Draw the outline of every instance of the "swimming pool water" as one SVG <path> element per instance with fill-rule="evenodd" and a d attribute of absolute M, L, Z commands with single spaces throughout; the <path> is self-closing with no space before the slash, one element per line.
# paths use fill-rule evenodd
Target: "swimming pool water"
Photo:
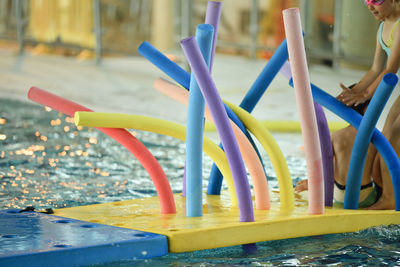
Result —
<path fill-rule="evenodd" d="M 156 195 L 152 182 L 144 169 L 134 157 L 116 142 L 94 129 L 76 127 L 71 118 L 34 104 L 5 99 L 0 99 L 0 209 L 15 208 L 24 208 L 31 205 L 38 209 L 68 207 L 124 200 Z M 262 266 L 278 265 L 289 266 L 328 265 L 332 266 L 363 265 L 384 265 L 395 266 L 400 264 L 399 226 L 373 228 L 357 233 L 318 236 L 257 243 L 258 251 L 254 254 L 245 254 L 240 246 L 170 255 L 154 259 L 138 261 L 134 260 L 108 264 L 103 266 L 235 266 L 241 265 Z M 136 137 L 145 144 L 161 164 L 169 179 L 174 192 L 181 192 L 185 154 L 185 144 L 181 141 L 165 136 L 135 130 Z M 294 182 L 306 176 L 305 160 L 301 153 L 288 153 L 286 157 Z M 276 187 L 277 183 L 271 165 L 265 155 L 265 161 L 270 187 Z M 284 146 L 293 146 L 288 139 L 299 140 L 297 135 L 277 135 L 277 143 Z M 207 177 L 212 163 L 208 157 L 204 157 L 204 177 Z M 205 189 L 208 181 L 204 181 Z"/>

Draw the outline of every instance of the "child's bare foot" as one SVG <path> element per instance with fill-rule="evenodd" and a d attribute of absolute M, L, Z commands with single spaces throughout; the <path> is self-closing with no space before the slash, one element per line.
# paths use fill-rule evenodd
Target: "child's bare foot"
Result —
<path fill-rule="evenodd" d="M 295 192 L 300 193 L 300 192 L 308 190 L 308 180 L 306 179 L 304 180 L 302 180 L 297 183 L 295 188 Z"/>
<path fill-rule="evenodd" d="M 384 197 L 384 195 L 382 195 L 376 203 L 371 206 L 366 208 L 366 209 L 371 210 L 386 210 L 395 209 L 395 204 L 394 197 L 392 196 L 388 198 L 389 197 Z"/>

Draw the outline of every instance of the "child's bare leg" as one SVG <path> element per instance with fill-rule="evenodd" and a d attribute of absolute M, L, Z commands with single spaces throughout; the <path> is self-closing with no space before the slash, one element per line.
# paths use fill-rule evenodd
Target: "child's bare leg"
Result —
<path fill-rule="evenodd" d="M 376 203 L 369 208 L 371 209 L 394 209 L 395 207 L 394 192 L 390 174 L 386 165 L 381 156 L 377 154 L 373 167 L 373 172 L 372 174 L 375 182 L 382 187 L 382 195 Z M 389 113 L 387 118 L 382 132 L 388 140 L 392 145 L 395 150 L 397 155 L 400 156 L 400 97 L 395 102 Z"/>
<path fill-rule="evenodd" d="M 342 185 L 346 185 L 346 180 L 350 158 L 351 153 L 355 137 L 357 132 L 355 128 L 350 126 L 344 128 L 333 133 L 331 137 L 332 147 L 333 151 L 334 169 L 334 175 L 336 182 Z M 296 184 L 295 191 L 300 192 L 308 190 L 307 180 L 303 180 Z"/>

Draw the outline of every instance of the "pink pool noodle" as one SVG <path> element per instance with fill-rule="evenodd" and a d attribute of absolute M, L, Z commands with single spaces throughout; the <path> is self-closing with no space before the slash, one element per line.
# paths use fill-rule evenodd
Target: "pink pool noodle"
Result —
<path fill-rule="evenodd" d="M 304 45 L 300 17 L 299 8 L 291 8 L 283 11 L 284 24 L 288 47 L 289 57 L 293 79 L 296 98 L 299 114 L 305 151 L 308 177 L 309 201 L 309 214 L 320 214 L 324 213 L 324 193 L 323 174 L 322 161 L 318 131 L 310 84 L 309 76 Z"/>
<path fill-rule="evenodd" d="M 161 210 L 162 214 L 171 214 L 176 213 L 176 209 L 172 191 L 166 175 L 155 158 L 141 142 L 125 129 L 97 128 L 98 129 L 118 142 L 134 155 L 146 170 L 149 174 L 154 184 L 160 200 Z M 46 106 L 72 117 L 76 111 L 92 111 L 92 110 L 73 102 L 48 92 L 35 87 L 31 87 L 28 93 L 28 98 L 35 102 Z"/>
<path fill-rule="evenodd" d="M 263 210 L 270 210 L 270 200 L 267 179 L 262 165 L 257 154 L 248 139 L 235 123 L 230 121 L 232 128 L 237 139 L 240 151 L 247 166 L 252 179 L 255 195 L 256 209 Z M 188 105 L 189 92 L 185 89 L 163 79 L 161 78 L 155 80 L 154 87 L 159 91 L 183 104 Z M 212 122 L 212 116 L 207 106 L 205 109 L 205 117 Z"/>

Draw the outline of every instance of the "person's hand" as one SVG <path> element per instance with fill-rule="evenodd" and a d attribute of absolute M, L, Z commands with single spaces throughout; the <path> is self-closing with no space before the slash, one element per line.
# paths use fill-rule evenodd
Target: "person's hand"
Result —
<path fill-rule="evenodd" d="M 340 83 L 340 87 L 342 88 L 342 91 L 336 98 L 345 104 L 345 105 L 350 106 L 354 105 L 356 106 L 364 102 L 369 99 L 369 98 L 368 94 L 364 91 L 356 90 L 355 88 L 351 89 Z"/>
<path fill-rule="evenodd" d="M 308 180 L 306 179 L 304 180 L 302 180 L 297 183 L 294 190 L 297 193 L 299 193 L 303 191 L 307 191 L 308 189 Z"/>

